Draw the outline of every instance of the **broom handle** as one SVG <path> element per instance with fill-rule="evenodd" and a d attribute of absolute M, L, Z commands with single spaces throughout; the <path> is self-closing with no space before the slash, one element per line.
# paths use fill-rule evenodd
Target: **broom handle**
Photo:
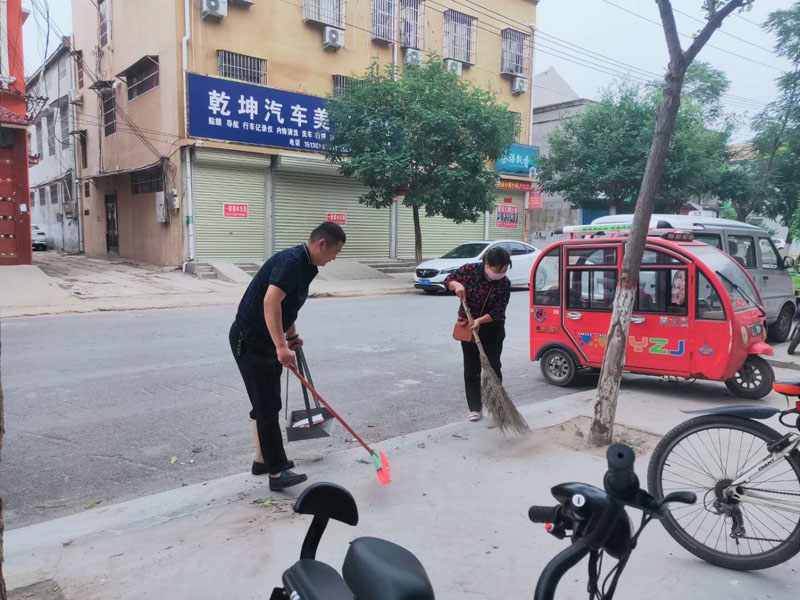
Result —
<path fill-rule="evenodd" d="M 309 382 L 299 373 L 295 367 L 290 365 L 289 368 L 301 382 L 321 404 L 323 404 L 330 412 L 361 445 L 372 455 L 373 451 L 363 440 L 339 415 L 319 394 Z"/>
<path fill-rule="evenodd" d="M 480 354 L 486 359 L 486 355 L 479 337 L 477 331 L 473 329 L 472 333 L 474 340 L 477 345 Z M 461 301 L 469 322 L 470 326 L 472 326 L 474 322 L 472 317 L 471 312 L 465 300 L 463 298 Z"/>

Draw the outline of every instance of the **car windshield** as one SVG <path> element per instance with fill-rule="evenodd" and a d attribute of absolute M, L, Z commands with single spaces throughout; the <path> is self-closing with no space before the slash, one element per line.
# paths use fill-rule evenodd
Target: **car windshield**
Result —
<path fill-rule="evenodd" d="M 705 263 L 711 270 L 719 275 L 725 289 L 732 301 L 737 312 L 758 306 L 753 303 L 758 302 L 759 296 L 751 280 L 741 266 L 725 253 L 711 246 L 688 246 L 682 246 L 682 249 L 693 254 Z"/>
<path fill-rule="evenodd" d="M 465 244 L 462 244 L 458 246 L 441 256 L 441 258 L 448 259 L 456 259 L 475 258 L 489 245 L 486 243 L 469 243 Z"/>

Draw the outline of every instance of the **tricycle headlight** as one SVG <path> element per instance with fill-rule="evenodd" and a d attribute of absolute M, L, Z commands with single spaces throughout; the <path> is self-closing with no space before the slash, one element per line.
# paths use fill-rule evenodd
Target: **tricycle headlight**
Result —
<path fill-rule="evenodd" d="M 755 324 L 751 324 L 749 327 L 751 335 L 755 337 L 760 336 L 763 332 L 763 327 L 761 324 L 757 323 Z"/>

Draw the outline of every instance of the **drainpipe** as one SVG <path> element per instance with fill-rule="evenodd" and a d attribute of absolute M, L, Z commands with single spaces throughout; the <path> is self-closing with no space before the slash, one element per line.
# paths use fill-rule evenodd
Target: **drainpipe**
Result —
<path fill-rule="evenodd" d="M 188 137 L 188 111 L 187 88 L 188 58 L 188 44 L 191 32 L 191 0 L 184 0 L 185 34 L 182 39 L 183 109 L 184 138 Z M 185 146 L 183 155 L 186 171 L 186 190 L 185 190 L 187 201 L 187 222 L 189 234 L 189 261 L 193 261 L 195 257 L 193 194 L 191 155 L 191 149 Z"/>
<path fill-rule="evenodd" d="M 530 96 L 528 119 L 529 135 L 528 139 L 529 145 L 533 146 L 533 130 L 532 115 L 534 95 L 534 81 L 535 69 L 534 64 L 535 58 L 536 24 L 529 24 L 532 34 L 531 52 L 530 63 L 531 67 L 530 72 L 529 92 Z M 530 243 L 530 237 L 533 212 L 532 208 L 528 208 L 525 212 L 526 216 L 524 234 L 524 240 Z M 525 206 L 530 207 L 530 200 L 531 192 L 525 192 Z"/>

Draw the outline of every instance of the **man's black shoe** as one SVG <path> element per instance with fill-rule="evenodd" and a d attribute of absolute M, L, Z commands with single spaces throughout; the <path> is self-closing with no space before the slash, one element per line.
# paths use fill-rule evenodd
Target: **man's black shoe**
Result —
<path fill-rule="evenodd" d="M 254 461 L 252 464 L 251 471 L 252 474 L 257 476 L 262 475 L 270 473 L 269 472 L 268 466 L 264 463 Z M 288 459 L 287 463 L 287 469 L 292 469 L 295 465 L 294 461 Z"/>
<path fill-rule="evenodd" d="M 304 474 L 299 474 L 295 473 L 290 470 L 283 470 L 278 477 L 269 476 L 269 489 L 272 491 L 279 491 L 296 485 L 306 481 L 308 477 Z"/>

